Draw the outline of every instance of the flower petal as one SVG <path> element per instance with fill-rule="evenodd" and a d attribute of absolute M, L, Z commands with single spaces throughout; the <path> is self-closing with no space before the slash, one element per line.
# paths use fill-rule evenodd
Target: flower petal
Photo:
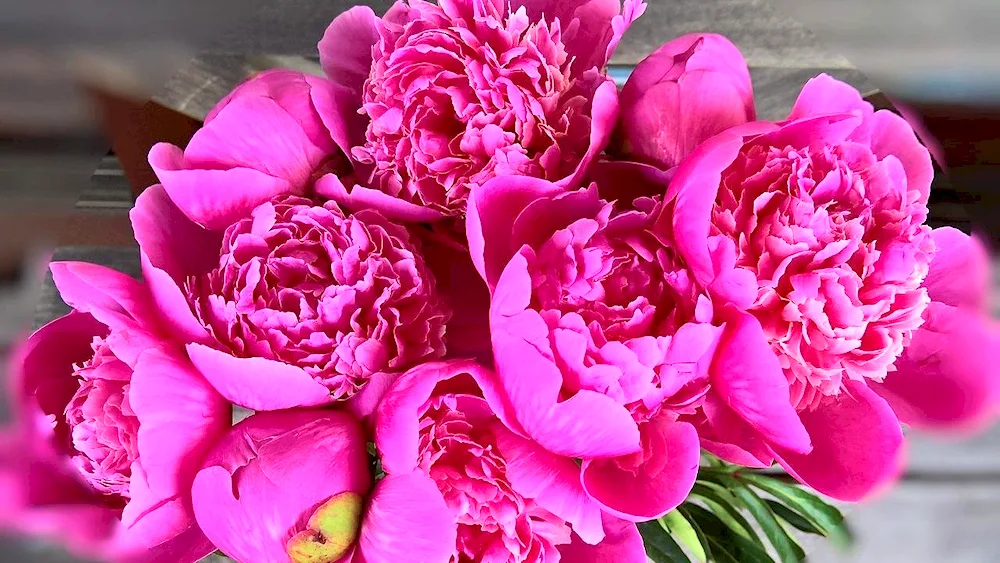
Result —
<path fill-rule="evenodd" d="M 917 139 L 916 134 L 904 118 L 888 110 L 881 110 L 874 113 L 868 124 L 871 131 L 871 149 L 876 156 L 883 159 L 890 155 L 895 156 L 901 163 L 906 174 L 906 189 L 917 191 L 925 202 L 929 195 L 934 173 L 930 152 Z"/>
<path fill-rule="evenodd" d="M 990 291 L 990 266 L 988 253 L 980 240 L 974 236 L 970 236 L 952 227 L 942 227 L 932 230 L 932 236 L 937 249 L 930 264 L 928 273 L 923 283 L 931 300 L 957 307 L 965 307 L 975 311 L 987 311 Z"/>
<path fill-rule="evenodd" d="M 557 182 L 561 187 L 570 188 L 578 186 L 584 177 L 592 162 L 607 146 L 618 119 L 618 97 L 616 84 L 613 79 L 609 78 L 595 90 L 591 103 L 591 119 L 590 142 L 587 152 L 581 157 L 573 174 Z M 591 0 L 592 3 L 603 0 Z"/>
<path fill-rule="evenodd" d="M 210 231 L 200 226 L 187 217 L 170 197 L 163 185 L 155 185 L 146 189 L 137 199 L 134 207 L 129 214 L 135 237 L 140 247 L 149 259 L 151 265 L 166 272 L 175 282 L 209 271 L 217 265 L 222 234 Z"/>
<path fill-rule="evenodd" d="M 807 455 L 776 449 L 776 456 L 780 464 L 796 479 L 819 492 L 835 499 L 852 502 L 862 500 L 894 479 L 900 470 L 899 459 L 903 438 L 899 422 L 889 405 L 872 390 L 862 383 L 847 381 L 843 392 L 831 403 L 822 405 L 811 411 L 803 411 L 800 416 L 812 439 L 813 449 Z"/>
<path fill-rule="evenodd" d="M 336 174 L 326 174 L 316 181 L 315 188 L 318 195 L 334 201 L 351 211 L 358 211 L 364 209 L 375 209 L 387 218 L 400 221 L 411 222 L 433 222 L 445 218 L 444 214 L 437 210 L 407 202 L 399 198 L 393 197 L 380 191 L 356 185 L 349 192 Z"/>
<path fill-rule="evenodd" d="M 239 358 L 198 343 L 187 344 L 187 351 L 193 364 L 221 395 L 233 403 L 252 410 L 261 411 L 324 405 L 332 401 L 329 391 L 300 368 L 264 358 Z"/>
<path fill-rule="evenodd" d="M 605 514 L 603 518 L 603 523 L 606 534 L 605 540 L 596 545 L 589 545 L 574 535 L 570 544 L 558 546 L 563 561 L 578 563 L 644 563 L 648 561 L 641 535 L 634 523 Z"/>
<path fill-rule="evenodd" d="M 318 45 L 320 62 L 326 76 L 333 81 L 350 89 L 358 100 L 358 108 L 365 81 L 368 79 L 372 62 L 372 48 L 379 38 L 378 29 L 379 19 L 369 6 L 355 6 L 339 15 L 330 23 Z"/>
<path fill-rule="evenodd" d="M 64 301 L 76 310 L 89 313 L 102 323 L 114 329 L 136 328 L 137 322 L 149 326 L 155 321 L 155 314 L 148 291 L 141 282 L 127 275 L 112 269 L 97 265 L 83 262 L 52 262 L 50 266 L 54 282 Z"/>
<path fill-rule="evenodd" d="M 457 525 L 454 514 L 447 506 L 434 481 L 420 470 L 407 473 L 389 474 L 376 485 L 363 521 L 358 545 L 354 558 L 354 563 L 397 563 L 403 561 L 419 561 L 423 563 L 447 563 L 456 549 Z"/>
<path fill-rule="evenodd" d="M 588 493 L 603 506 L 606 511 L 625 520 L 645 521 L 661 517 L 681 504 L 689 494 L 697 476 L 700 455 L 699 438 L 693 425 L 683 422 L 676 422 L 663 415 L 640 426 L 644 451 L 640 454 L 614 459 L 584 460 L 583 465 L 582 481 Z"/>
<path fill-rule="evenodd" d="M 823 115 L 849 113 L 855 112 L 872 113 L 872 106 L 862 98 L 857 89 L 824 73 L 822 73 L 808 81 L 803 87 L 787 119 L 789 121 L 803 119 Z"/>

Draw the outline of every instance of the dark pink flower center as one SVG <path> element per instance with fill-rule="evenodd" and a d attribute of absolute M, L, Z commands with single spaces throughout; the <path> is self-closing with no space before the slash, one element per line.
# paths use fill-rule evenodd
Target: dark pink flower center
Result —
<path fill-rule="evenodd" d="M 75 368 L 74 376 L 79 379 L 79 387 L 65 408 L 65 419 L 69 428 L 74 453 L 72 460 L 88 483 L 98 492 L 128 499 L 132 464 L 138 457 L 138 434 L 139 422 L 129 403 L 128 395 L 131 369 L 114 355 L 102 338 L 95 337 L 93 347 L 95 352 L 93 357 Z"/>
<path fill-rule="evenodd" d="M 407 4 L 397 3 L 382 20 L 380 41 L 373 48 L 374 60 L 364 93 L 364 110 L 371 119 L 365 145 L 353 149 L 356 159 L 374 165 L 373 184 L 391 195 L 458 214 L 464 212 L 466 196 L 471 188 L 498 174 L 523 174 L 559 180 L 570 172 L 589 147 L 590 99 L 602 79 L 595 71 L 576 77 L 570 74 L 571 61 L 562 42 L 559 22 L 531 21 L 523 8 L 512 13 L 506 0 L 475 0 L 438 5 L 420 0 L 410 0 Z"/>
<path fill-rule="evenodd" d="M 866 145 L 846 141 L 838 146 L 818 148 L 771 147 L 755 143 L 744 150 L 725 173 L 713 213 L 714 232 L 729 237 L 738 244 L 738 264 L 757 273 L 760 291 L 753 311 L 769 335 L 792 386 L 793 402 L 804 408 L 817 404 L 823 397 L 839 393 L 844 378 L 881 380 L 918 325 L 927 300 L 921 287 L 933 248 L 925 222 L 927 210 L 916 191 L 908 191 L 902 165 L 893 157 L 879 160 Z"/>
<path fill-rule="evenodd" d="M 335 398 L 347 398 L 357 392 L 373 373 L 399 370 L 444 354 L 444 325 L 448 317 L 435 292 L 434 281 L 405 228 L 390 223 L 376 212 L 366 211 L 346 217 L 332 201 L 320 206 L 299 197 L 280 197 L 255 209 L 252 216 L 233 224 L 225 233 L 218 268 L 186 282 L 192 308 L 223 348 L 240 357 L 263 357 L 299 366 L 328 388 Z"/>
<path fill-rule="evenodd" d="M 482 397 L 459 394 L 448 394 L 433 397 L 425 404 L 419 423 L 419 465 L 437 484 L 447 503 L 458 515 L 457 552 L 452 562 L 535 563 L 559 561 L 556 546 L 570 542 L 570 529 L 565 522 L 515 491 L 507 480 L 505 459 L 499 451 L 493 429 L 499 422 Z"/>

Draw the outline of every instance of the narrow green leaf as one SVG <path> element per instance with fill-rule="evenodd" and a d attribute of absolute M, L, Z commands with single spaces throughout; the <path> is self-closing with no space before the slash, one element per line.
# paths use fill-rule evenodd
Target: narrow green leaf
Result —
<path fill-rule="evenodd" d="M 707 561 L 711 562 L 716 560 L 714 556 L 708 539 L 698 522 L 693 519 L 690 512 L 687 508 L 694 505 L 690 503 L 685 503 L 676 509 L 690 523 L 696 534 L 699 542 L 702 545 L 705 552 Z"/>
<path fill-rule="evenodd" d="M 673 510 L 662 518 L 660 522 L 671 536 L 676 539 L 699 561 L 703 563 L 707 563 L 707 557 L 704 548 L 699 539 L 697 533 L 692 526 L 679 511 Z"/>
<path fill-rule="evenodd" d="M 796 550 L 797 545 L 782 526 L 770 509 L 756 493 L 748 487 L 734 480 L 732 486 L 734 495 L 740 499 L 757 521 L 782 563 L 798 563 L 804 559 L 804 553 L 800 555 Z"/>
<path fill-rule="evenodd" d="M 725 488 L 713 482 L 698 481 L 693 487 L 691 495 L 701 501 L 708 509 L 714 513 L 729 527 L 734 531 L 752 541 L 759 542 L 756 533 L 753 528 L 740 512 L 739 508 L 743 504 Z"/>
<path fill-rule="evenodd" d="M 700 527 L 711 549 L 711 560 L 720 563 L 775 563 L 763 546 L 758 542 L 752 541 L 731 531 L 716 515 L 700 506 L 688 503 L 680 509 L 688 519 Z"/>
<path fill-rule="evenodd" d="M 657 521 L 651 521 L 636 524 L 643 539 L 647 555 L 657 563 L 690 563 L 690 560 L 684 552 L 663 526 Z"/>
<path fill-rule="evenodd" d="M 764 500 L 775 514 L 784 521 L 798 530 L 805 533 L 817 535 L 824 535 L 823 531 L 817 527 L 811 522 L 800 514 L 779 501 L 768 499 Z"/>
<path fill-rule="evenodd" d="M 742 473 L 737 477 L 759 489 L 774 496 L 807 519 L 823 532 L 836 546 L 843 548 L 849 547 L 853 541 L 852 535 L 844 520 L 843 516 L 837 508 L 829 504 L 802 488 L 770 477 L 752 473 Z"/>

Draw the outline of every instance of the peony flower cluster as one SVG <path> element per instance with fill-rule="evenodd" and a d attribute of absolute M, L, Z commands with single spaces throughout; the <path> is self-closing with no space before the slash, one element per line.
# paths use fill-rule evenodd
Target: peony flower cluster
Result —
<path fill-rule="evenodd" d="M 989 256 L 979 239 L 952 228 L 927 226 L 931 156 L 903 117 L 874 109 L 850 86 L 823 75 L 806 83 L 786 120 L 756 121 L 748 67 L 736 47 L 722 36 L 695 33 L 667 43 L 638 65 L 619 95 L 605 68 L 625 31 L 646 7 L 642 0 L 400 0 L 381 18 L 365 7 L 352 8 L 332 22 L 319 47 L 324 77 L 277 69 L 250 78 L 220 102 L 185 148 L 159 144 L 148 155 L 160 183 L 145 189 L 130 212 L 144 280 L 85 263 L 52 263 L 54 283 L 73 312 L 42 327 L 24 342 L 14 360 L 16 424 L 0 433 L 1 528 L 62 541 L 76 553 L 112 562 L 195 562 L 216 549 L 242 563 L 646 562 L 647 554 L 637 524 L 666 516 L 687 500 L 708 457 L 753 470 L 779 465 L 804 486 L 839 500 L 861 500 L 890 484 L 902 468 L 903 424 L 934 430 L 976 431 L 993 421 L 1000 392 L 999 329 L 988 313 Z M 233 404 L 251 412 L 233 425 Z"/>

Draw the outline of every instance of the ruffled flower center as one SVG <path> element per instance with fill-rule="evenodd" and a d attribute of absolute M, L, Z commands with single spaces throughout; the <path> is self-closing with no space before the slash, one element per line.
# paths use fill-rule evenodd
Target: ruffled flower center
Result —
<path fill-rule="evenodd" d="M 901 162 L 890 156 L 879 160 L 866 145 L 847 141 L 837 146 L 817 148 L 772 147 L 754 144 L 743 152 L 725 173 L 713 213 L 714 232 L 738 242 L 738 264 L 757 273 L 760 288 L 754 309 L 782 362 L 792 388 L 793 402 L 805 409 L 841 391 L 843 378 L 882 380 L 918 325 L 928 298 L 919 286 L 926 274 L 933 247 L 926 225 L 926 204 L 916 190 L 908 190 Z"/>
<path fill-rule="evenodd" d="M 517 563 L 556 562 L 560 559 L 556 546 L 570 542 L 570 529 L 565 522 L 515 491 L 507 480 L 505 459 L 498 449 L 496 436 L 493 429 L 499 423 L 483 398 L 470 395 L 449 394 L 432 397 L 425 406 L 419 423 L 419 465 L 437 484 L 450 508 L 458 515 L 457 553 L 452 557 L 452 562 Z"/>
<path fill-rule="evenodd" d="M 96 336 L 93 342 L 94 356 L 83 363 L 75 366 L 74 375 L 79 381 L 79 387 L 65 408 L 65 419 L 70 431 L 72 446 L 75 451 L 72 460 L 86 481 L 98 492 L 128 499 L 132 464 L 138 457 L 138 438 L 139 422 L 129 403 L 128 395 L 131 369 L 114 355 L 102 338 Z"/>
<path fill-rule="evenodd" d="M 666 407 L 677 414 L 693 412 L 708 387 L 692 362 L 674 362 L 671 353 L 672 338 L 681 326 L 694 320 L 695 289 L 684 269 L 679 267 L 672 252 L 647 229 L 648 215 L 635 212 L 609 219 L 611 209 L 609 205 L 597 219 L 581 219 L 558 231 L 540 247 L 529 262 L 534 298 L 533 308 L 539 310 L 549 329 L 550 343 L 564 377 L 563 397 L 567 398 L 584 389 L 602 393 L 627 406 L 637 421 L 647 421 Z"/>
<path fill-rule="evenodd" d="M 434 281 L 405 228 L 390 223 L 376 212 L 364 211 L 346 217 L 332 201 L 320 206 L 302 198 L 284 195 L 257 207 L 250 217 L 236 222 L 225 231 L 218 267 L 204 275 L 188 279 L 186 286 L 193 310 L 223 348 L 240 357 L 264 357 L 300 367 L 329 389 L 334 398 L 348 398 L 361 389 L 373 374 L 384 371 L 397 371 L 443 354 L 446 313 L 435 292 Z"/>
<path fill-rule="evenodd" d="M 507 0 L 475 0 L 434 4 L 420 0 L 398 3 L 383 17 L 378 44 L 373 47 L 374 63 L 365 86 L 363 111 L 371 118 L 365 144 L 354 149 L 354 156 L 361 162 L 374 165 L 373 184 L 391 195 L 456 214 L 463 213 L 469 189 L 497 175 L 520 174 L 559 180 L 571 171 L 589 147 L 590 99 L 603 79 L 596 70 L 572 77 L 571 63 L 561 39 L 560 21 L 530 21 L 524 6 L 511 13 Z"/>

